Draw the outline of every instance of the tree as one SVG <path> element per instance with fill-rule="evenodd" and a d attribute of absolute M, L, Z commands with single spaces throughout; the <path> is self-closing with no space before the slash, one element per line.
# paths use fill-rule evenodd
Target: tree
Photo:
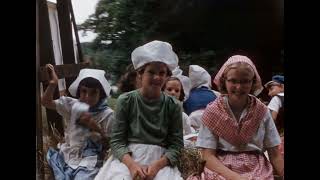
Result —
<path fill-rule="evenodd" d="M 189 64 L 197 64 L 204 67 L 211 73 L 215 72 L 229 56 L 239 52 L 252 58 L 257 65 L 258 69 L 262 66 L 269 73 L 262 73 L 268 79 L 272 72 L 272 65 L 277 66 L 281 66 L 281 49 L 283 49 L 282 34 L 281 13 L 278 7 L 282 1 L 274 0 L 262 0 L 258 2 L 247 0 L 224 1 L 204 0 L 178 0 L 174 1 L 168 0 L 100 0 L 97 5 L 95 13 L 84 23 L 78 27 L 82 30 L 92 30 L 98 34 L 97 37 L 90 47 L 97 52 L 94 54 L 97 64 L 103 65 L 106 70 L 112 74 L 115 81 L 123 73 L 126 66 L 131 63 L 130 58 L 131 53 L 136 47 L 153 40 L 157 39 L 171 43 L 179 58 L 179 64 L 186 73 Z"/>

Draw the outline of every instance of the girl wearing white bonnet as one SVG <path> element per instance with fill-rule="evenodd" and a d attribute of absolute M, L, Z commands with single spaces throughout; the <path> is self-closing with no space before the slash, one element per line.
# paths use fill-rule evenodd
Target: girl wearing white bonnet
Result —
<path fill-rule="evenodd" d="M 133 65 L 136 70 L 141 81 L 141 86 L 139 89 L 125 93 L 119 96 L 116 107 L 114 123 L 112 127 L 112 133 L 110 142 L 112 155 L 105 164 L 96 177 L 97 180 L 108 180 L 112 179 L 117 180 L 129 180 L 138 178 L 147 179 L 164 180 L 162 179 L 182 180 L 181 174 L 177 168 L 178 158 L 180 154 L 180 150 L 183 146 L 182 121 L 182 110 L 177 99 L 166 95 L 160 90 L 166 79 L 171 76 L 171 72 L 178 64 L 178 59 L 170 44 L 162 41 L 153 41 L 135 49 L 131 55 Z"/>
<path fill-rule="evenodd" d="M 167 79 L 162 88 L 162 92 L 163 91 L 167 94 L 172 96 L 179 100 L 182 108 L 182 102 L 186 99 L 186 95 L 188 95 L 190 90 L 191 84 L 189 78 L 186 76 L 182 75 L 182 70 L 178 67 L 173 71 L 173 75 Z M 189 122 L 187 121 L 188 119 L 188 115 L 184 112 L 182 112 L 183 130 L 184 139 L 186 140 L 188 134 L 194 133 L 195 130 L 191 127 Z M 189 141 L 184 141 L 184 145 L 190 144 Z"/>
<path fill-rule="evenodd" d="M 229 58 L 218 72 L 214 80 L 222 94 L 213 102 L 207 106 L 202 117 L 202 123 L 196 144 L 201 150 L 202 156 L 206 163 L 201 176 L 192 176 L 188 178 L 189 180 L 196 179 L 216 180 L 235 179 L 245 179 L 249 180 L 253 179 L 274 180 L 273 174 L 284 176 L 284 168 L 283 159 L 278 148 L 281 141 L 273 120 L 270 113 L 265 105 L 252 95 L 260 91 L 262 87 L 260 77 L 253 63 L 247 56 L 236 55 Z M 269 153 L 270 161 L 263 155 L 266 150 Z"/>
<path fill-rule="evenodd" d="M 189 115 L 187 120 L 194 129 L 198 132 L 201 124 L 201 118 L 205 108 L 209 103 L 215 100 L 218 95 L 212 90 L 211 89 L 211 77 L 207 71 L 203 68 L 197 65 L 190 65 L 189 68 L 189 76 L 191 84 L 191 89 L 189 97 L 184 103 L 183 105 L 185 112 Z"/>
<path fill-rule="evenodd" d="M 61 144 L 59 151 L 53 148 L 49 148 L 47 155 L 47 160 L 54 173 L 55 179 L 72 179 L 77 180 L 84 179 L 93 180 L 102 164 L 103 160 L 103 155 L 107 148 L 108 144 L 107 137 L 109 137 L 111 132 L 111 122 L 113 118 L 113 110 L 107 106 L 106 98 L 109 96 L 110 90 L 110 85 L 104 76 L 105 74 L 104 70 L 88 69 L 82 69 L 79 74 L 76 80 L 70 85 L 69 90 L 70 94 L 76 98 L 61 96 L 59 99 L 53 100 L 53 92 L 57 86 L 58 80 L 57 76 L 52 65 L 48 64 L 47 66 L 52 78 L 41 100 L 43 105 L 47 108 L 55 110 L 66 120 L 65 138 L 65 142 Z"/>
<path fill-rule="evenodd" d="M 190 65 L 189 68 L 189 76 L 191 83 L 191 89 L 189 97 L 184 103 L 183 106 L 186 113 L 190 116 L 192 112 L 197 111 L 195 110 L 205 109 L 208 103 L 209 103 L 215 100 L 217 96 L 216 95 L 211 89 L 211 77 L 207 71 L 203 68 L 197 65 Z"/>

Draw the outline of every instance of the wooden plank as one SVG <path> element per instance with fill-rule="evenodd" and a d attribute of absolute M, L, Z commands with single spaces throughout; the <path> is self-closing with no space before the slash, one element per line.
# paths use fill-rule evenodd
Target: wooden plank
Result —
<path fill-rule="evenodd" d="M 39 52 L 40 62 L 40 66 L 43 66 L 48 63 L 53 64 L 55 64 L 54 54 L 53 49 L 51 33 L 50 25 L 49 20 L 48 10 L 47 1 L 45 0 L 39 0 Z"/>
<path fill-rule="evenodd" d="M 75 59 L 73 41 L 72 33 L 72 29 L 70 15 L 70 9 L 69 4 L 67 0 L 57 0 L 56 8 L 57 8 L 59 24 L 61 42 L 61 46 L 63 59 L 64 64 L 75 64 Z"/>
<path fill-rule="evenodd" d="M 81 63 L 79 64 L 68 64 L 58 65 L 54 66 L 56 73 L 59 79 L 66 78 L 76 77 L 79 73 L 81 69 L 88 67 L 90 65 L 87 63 Z M 40 66 L 39 79 L 42 82 L 46 81 L 50 79 L 50 76 L 45 67 L 45 66 L 41 67 Z"/>

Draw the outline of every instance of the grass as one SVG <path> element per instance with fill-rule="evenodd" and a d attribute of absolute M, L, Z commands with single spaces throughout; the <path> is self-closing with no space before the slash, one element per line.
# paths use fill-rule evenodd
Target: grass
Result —
<path fill-rule="evenodd" d="M 199 150 L 198 150 L 195 148 L 183 148 L 181 154 L 179 161 L 178 168 L 182 175 L 183 179 L 185 179 L 191 175 L 200 175 L 203 170 L 205 163 L 204 159 L 203 161 L 202 159 Z"/>

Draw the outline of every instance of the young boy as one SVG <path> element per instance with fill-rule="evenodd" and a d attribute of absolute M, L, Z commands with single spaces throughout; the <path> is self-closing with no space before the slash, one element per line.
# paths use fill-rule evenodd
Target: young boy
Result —
<path fill-rule="evenodd" d="M 272 98 L 269 104 L 268 103 L 268 108 L 270 109 L 272 116 L 272 117 L 276 123 L 278 130 L 282 130 L 280 129 L 283 128 L 283 118 L 284 98 L 284 76 L 278 75 L 274 75 L 276 76 L 273 76 L 271 81 L 270 81 L 264 85 L 268 90 L 269 91 L 268 95 Z"/>

